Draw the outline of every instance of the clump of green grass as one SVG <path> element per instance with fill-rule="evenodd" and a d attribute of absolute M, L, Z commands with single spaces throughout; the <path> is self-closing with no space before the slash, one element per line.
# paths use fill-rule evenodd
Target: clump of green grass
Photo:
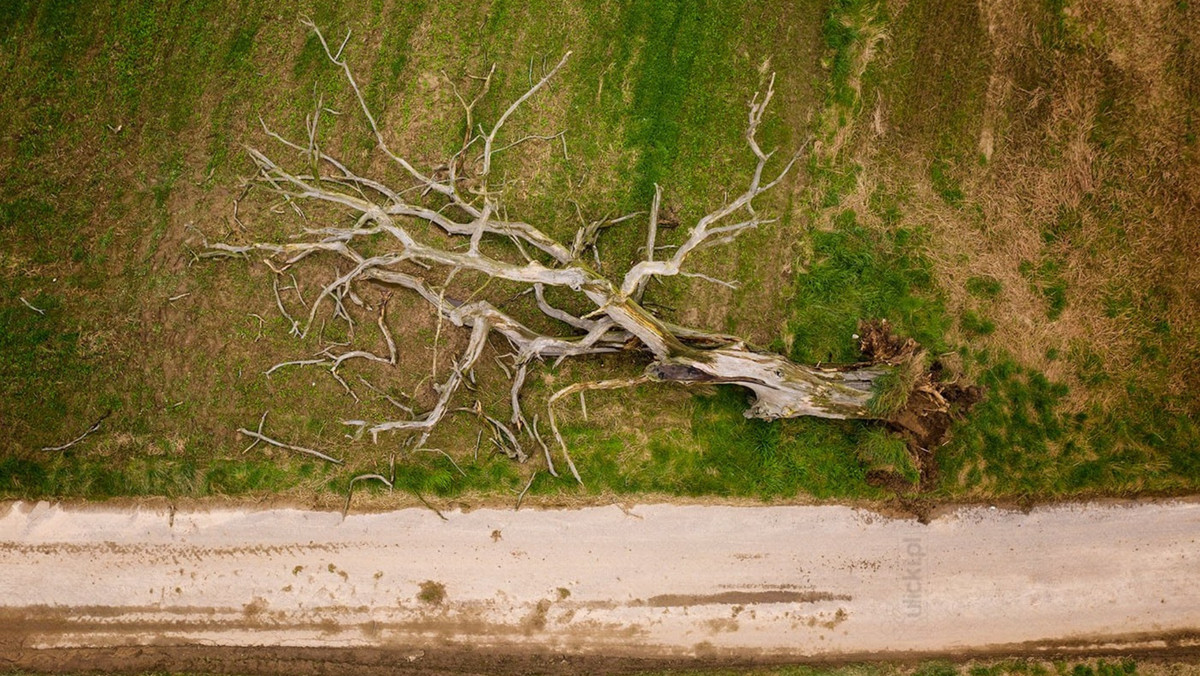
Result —
<path fill-rule="evenodd" d="M 958 207 L 962 205 L 965 196 L 960 183 L 954 176 L 951 164 L 944 158 L 938 157 L 930 165 L 930 179 L 935 192 L 946 202 L 952 206 Z"/>
<path fill-rule="evenodd" d="M 1074 368 L 1074 374 L 1084 385 L 1095 386 L 1109 382 L 1111 378 L 1107 370 L 1104 360 L 1101 355 L 1091 348 L 1086 341 L 1077 339 L 1071 342 L 1067 354 L 1067 358 Z"/>
<path fill-rule="evenodd" d="M 1032 261 L 1022 261 L 1017 270 L 1029 281 L 1030 289 L 1046 300 L 1046 317 L 1052 320 L 1059 318 L 1067 305 L 1067 283 L 1062 274 L 1062 263 L 1055 259 L 1048 257 L 1035 266 Z"/>
<path fill-rule="evenodd" d="M 144 84 L 151 79 L 158 32 L 162 27 L 158 15 L 158 4 L 149 0 L 124 3 L 123 11 L 119 13 L 115 34 L 114 65 L 118 95 L 130 112 L 136 112 L 146 88 Z"/>
<path fill-rule="evenodd" d="M 1048 245 L 1063 244 L 1070 244 L 1072 239 L 1082 230 L 1083 223 L 1081 214 L 1077 209 L 1064 205 L 1060 205 L 1057 210 L 1055 219 L 1042 227 L 1041 236 L 1044 243 Z"/>
<path fill-rule="evenodd" d="M 988 299 L 993 299 L 999 296 L 1002 290 L 1002 286 L 1001 282 L 993 277 L 987 276 L 972 276 L 967 281 L 965 287 L 970 294 L 979 298 Z"/>
<path fill-rule="evenodd" d="M 856 163 L 850 162 L 828 163 L 813 155 L 809 161 L 809 174 L 815 186 L 819 186 L 819 195 L 816 206 L 821 209 L 831 209 L 839 206 L 844 198 L 855 190 L 862 167 Z"/>
<path fill-rule="evenodd" d="M 920 482 L 920 475 L 904 440 L 882 429 L 876 429 L 866 433 L 857 448 L 857 456 L 868 471 L 879 471 L 899 477 L 914 486 Z"/>
<path fill-rule="evenodd" d="M 94 366 L 80 355 L 80 329 L 63 320 L 62 298 L 44 292 L 20 291 L 19 287 L 0 294 L 0 417 L 8 421 L 8 430 L 24 435 L 33 434 L 46 438 L 61 434 L 64 419 L 69 416 L 72 393 L 58 385 L 64 382 L 87 383 Z M 18 298 L 24 298 L 46 314 L 39 314 L 24 305 Z"/>
<path fill-rule="evenodd" d="M 972 310 L 965 310 L 960 318 L 960 325 L 967 334 L 976 336 L 989 335 L 995 331 L 996 327 L 995 323 Z"/>
<path fill-rule="evenodd" d="M 940 293 L 933 280 L 931 262 L 921 253 L 922 232 L 901 227 L 891 232 L 872 231 L 859 224 L 856 213 L 846 209 L 835 220 L 833 230 L 812 232 L 813 261 L 808 270 L 797 276 L 788 327 L 792 338 L 791 359 L 804 363 L 831 362 L 852 362 L 859 358 L 857 342 L 853 337 L 859 320 L 886 318 L 899 334 L 911 337 L 930 351 L 941 351 L 949 322 Z"/>
<path fill-rule="evenodd" d="M 1066 386 L 1050 382 L 1043 374 L 1020 367 L 1005 356 L 988 365 L 992 358 L 985 352 L 977 357 L 987 366 L 978 381 L 987 390 L 984 400 L 975 406 L 968 418 L 954 427 L 951 443 L 939 450 L 938 459 L 945 476 L 956 476 L 959 468 L 973 464 L 983 467 L 979 476 L 967 480 L 968 484 L 989 483 L 1000 492 L 1011 494 L 1034 494 L 1055 482 L 1047 466 L 1055 462 L 1057 444 L 1067 432 L 1067 423 L 1061 411 L 1061 403 L 1067 392 Z"/>
<path fill-rule="evenodd" d="M 904 408 L 918 380 L 926 371 L 926 360 L 920 355 L 916 355 L 898 365 L 892 367 L 874 380 L 872 384 L 872 395 L 867 404 L 872 415 L 882 419 L 889 419 Z"/>
<path fill-rule="evenodd" d="M 311 467 L 265 459 L 232 460 L 216 459 L 201 465 L 194 458 L 138 455 L 118 458 L 88 457 L 85 445 L 78 450 L 46 457 L 26 455 L 0 458 L 0 497 L 31 499 L 57 497 L 100 499 L 124 496 L 200 497 L 218 495 L 239 495 L 275 493 L 310 484 Z"/>
<path fill-rule="evenodd" d="M 798 495 L 878 497 L 885 493 L 866 482 L 866 469 L 856 453 L 859 443 L 876 427 L 866 422 L 799 419 L 770 423 L 743 416 L 748 403 L 744 389 L 719 386 L 714 393 L 694 396 L 690 431 L 663 431 L 650 437 L 645 453 L 633 453 L 626 439 L 582 426 L 565 426 L 562 430 L 590 493 L 614 492 L 620 494 L 657 493 L 691 496 L 753 497 L 763 499 L 792 498 Z M 530 493 L 563 491 L 564 481 L 547 479 L 535 482 Z"/>
<path fill-rule="evenodd" d="M 397 13 L 390 16 L 385 24 L 383 36 L 365 94 L 365 100 L 375 115 L 382 116 L 387 110 L 397 90 L 411 55 L 410 41 L 428 5 L 424 0 L 415 0 L 399 4 Z"/>
<path fill-rule="evenodd" d="M 913 676 L 958 676 L 959 670 L 955 665 L 945 662 L 935 662 L 926 663 L 921 665 L 914 671 Z"/>
<path fill-rule="evenodd" d="M 873 0 L 835 0 L 830 7 L 822 27 L 822 36 L 828 51 L 829 75 L 828 103 L 850 110 L 858 104 L 858 94 L 850 84 L 859 50 L 863 47 L 864 31 L 871 30 L 871 24 L 879 22 L 879 3 Z"/>
<path fill-rule="evenodd" d="M 1200 428 L 1165 397 L 1141 388 L 1131 390 L 1127 400 L 1107 409 L 1097 405 L 1069 414 L 1064 404 L 1068 389 L 1065 384 L 1052 382 L 1039 372 L 1016 365 L 1011 359 L 982 353 L 976 357 L 986 368 L 978 380 L 988 392 L 968 418 L 955 425 L 950 443 L 937 453 L 946 491 L 953 493 L 984 486 L 991 494 L 1050 496 L 1126 490 L 1195 490 L 1200 462 L 1195 450 L 1200 447 Z M 1096 356 L 1077 350 L 1070 357 L 1083 376 L 1095 378 L 1104 373 Z M 955 477 L 964 472 L 962 485 Z"/>

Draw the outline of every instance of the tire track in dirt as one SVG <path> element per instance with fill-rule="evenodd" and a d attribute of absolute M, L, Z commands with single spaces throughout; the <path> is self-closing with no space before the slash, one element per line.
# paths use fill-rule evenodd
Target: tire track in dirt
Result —
<path fill-rule="evenodd" d="M 174 512 L 164 509 L 85 509 L 13 502 L 0 510 L 0 657 L 79 648 L 110 650 L 131 645 L 228 647 L 297 646 L 447 654 L 485 650 L 508 654 L 557 654 L 587 658 L 767 660 L 988 653 L 1005 646 L 1188 651 L 1200 649 L 1200 503 L 1181 502 L 1050 506 L 1023 513 L 976 507 L 947 512 L 926 525 L 838 506 L 739 507 L 654 505 L 555 511 L 480 510 L 446 514 L 446 523 L 425 509 L 352 516 L 287 509 Z"/>

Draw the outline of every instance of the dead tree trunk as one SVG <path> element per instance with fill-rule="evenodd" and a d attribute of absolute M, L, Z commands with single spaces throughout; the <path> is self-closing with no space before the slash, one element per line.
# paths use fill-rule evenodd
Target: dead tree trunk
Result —
<path fill-rule="evenodd" d="M 830 369 L 797 364 L 780 355 L 754 349 L 737 338 L 672 324 L 647 310 L 640 301 L 650 279 L 682 275 L 728 284 L 685 268 L 690 254 L 705 247 L 727 244 L 743 232 L 772 221 L 757 214 L 753 199 L 778 185 L 801 157 L 800 151 L 783 161 L 769 179 L 763 176 L 773 155 L 760 149 L 756 134 L 773 95 L 773 76 L 763 96 L 755 96 L 749 106 L 745 138 L 756 163 L 743 192 L 690 225 L 686 238 L 668 258 L 655 257 L 662 190 L 657 189 L 648 213 L 645 255 L 619 282 L 600 275 L 587 256 L 605 227 L 639 217 L 636 213 L 580 227 L 571 243 L 559 242 L 535 225 L 503 217 L 503 186 L 491 186 L 493 159 L 518 144 L 558 136 L 527 136 L 504 144 L 497 141 L 506 121 L 566 64 L 569 53 L 540 80 L 508 107 L 489 130 L 473 120 L 473 109 L 492 79 L 483 79 L 482 92 L 471 103 L 460 97 L 468 122 L 468 133 L 460 150 L 437 171 L 424 173 L 388 146 L 347 62 L 327 45 L 321 32 L 310 24 L 330 60 L 343 70 L 380 151 L 409 177 L 409 184 L 398 189 L 353 172 L 317 145 L 316 133 L 321 107 L 309 118 L 307 142 L 292 142 L 264 127 L 265 134 L 306 160 L 303 171 L 291 171 L 254 148 L 247 149 L 258 169 L 257 183 L 275 191 L 302 216 L 305 202 L 325 203 L 355 216 L 350 227 L 306 227 L 289 242 L 206 243 L 204 257 L 261 257 L 278 276 L 309 256 L 335 256 L 349 262 L 351 270 L 323 286 L 306 317 L 292 321 L 294 334 L 308 335 L 323 307 L 353 326 L 346 302 L 360 302 L 354 288 L 364 285 L 406 289 L 425 299 L 446 321 L 471 330 L 470 343 L 438 390 L 440 398 L 431 410 L 367 424 L 369 433 L 406 432 L 416 434 L 419 448 L 449 409 L 451 400 L 482 355 L 489 333 L 501 334 L 513 350 L 511 426 L 488 417 L 503 429 L 520 457 L 526 457 L 518 438 L 523 428 L 540 444 L 536 425 L 531 431 L 520 408 L 520 392 L 528 368 L 535 360 L 562 359 L 617 352 L 639 353 L 648 362 L 643 377 L 576 384 L 550 397 L 549 422 L 561 444 L 552 404 L 567 393 L 655 382 L 732 384 L 751 390 L 755 398 L 745 416 L 770 420 L 803 416 L 844 419 L 880 417 L 872 403 L 879 379 L 896 367 L 885 362 Z M 428 282 L 465 270 L 525 285 L 536 296 L 538 309 L 563 327 L 558 335 L 535 331 L 487 300 L 456 301 Z M 377 321 L 387 339 L 390 355 L 329 347 L 320 357 L 286 364 L 325 364 L 348 391 L 353 389 L 336 373 L 341 363 L 354 358 L 395 363 L 395 348 L 382 311 Z M 547 286 L 570 290 L 583 296 L 595 309 L 579 317 L 549 305 L 543 293 Z M 452 248 L 420 241 L 412 225 L 421 223 L 463 240 L 464 247 Z M 505 260 L 483 252 L 481 245 L 488 237 L 515 241 L 521 260 Z M 542 444 L 551 473 L 555 469 L 548 449 Z M 367 241 L 377 253 L 373 255 L 361 253 Z"/>

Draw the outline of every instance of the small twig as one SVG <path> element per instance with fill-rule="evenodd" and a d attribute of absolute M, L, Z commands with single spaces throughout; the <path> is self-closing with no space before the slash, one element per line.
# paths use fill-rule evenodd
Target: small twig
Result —
<path fill-rule="evenodd" d="M 48 447 L 43 447 L 41 451 L 62 451 L 75 445 L 91 434 L 97 431 L 100 427 L 102 422 L 112 414 L 111 410 L 105 413 L 92 425 L 82 434 L 69 442 L 60 446 Z"/>
<path fill-rule="evenodd" d="M 433 344 L 431 375 L 435 380 L 437 376 L 438 356 L 438 347 L 443 323 L 444 313 L 440 311 L 437 316 L 437 320 Z M 448 274 L 445 282 L 439 294 L 438 301 L 438 306 L 444 306 L 445 302 L 445 293 L 447 288 L 457 273 L 460 268 L 454 267 Z"/>
<path fill-rule="evenodd" d="M 389 349 L 389 360 L 392 365 L 396 365 L 398 358 L 397 349 L 391 333 L 386 322 L 386 309 L 391 297 L 391 293 L 387 293 L 380 304 L 377 322 Z"/>
<path fill-rule="evenodd" d="M 309 307 L 304 298 L 301 290 L 294 274 L 290 273 L 289 274 L 293 282 L 293 288 L 295 291 L 297 296 L 300 301 L 302 306 L 307 310 Z"/>
<path fill-rule="evenodd" d="M 249 317 L 250 316 L 258 320 L 259 324 L 258 328 L 258 332 L 255 338 L 254 337 L 254 342 L 258 342 L 263 336 L 263 329 L 265 325 L 265 319 L 261 316 L 255 313 L 250 313 Z"/>
<path fill-rule="evenodd" d="M 497 154 L 505 150 L 510 149 L 520 144 L 530 140 L 538 140 L 547 141 L 562 137 L 566 134 L 565 130 L 551 135 L 538 135 L 530 134 L 499 148 L 493 150 L 493 155 Z M 483 158 L 481 156 L 476 162 L 482 162 Z M 565 154 L 565 145 L 564 152 Z"/>
<path fill-rule="evenodd" d="M 174 302 L 181 299 L 186 297 L 192 295 L 192 292 L 187 292 L 173 296 L 168 299 L 168 302 Z"/>
<path fill-rule="evenodd" d="M 346 426 L 356 427 L 357 429 L 354 435 L 347 434 L 343 436 L 353 441 L 356 441 L 360 439 L 366 427 L 369 423 L 364 420 L 340 420 L 341 423 Z"/>
<path fill-rule="evenodd" d="M 383 483 L 391 490 L 394 488 L 393 482 L 387 478 L 379 474 L 372 473 L 370 474 L 364 474 L 353 477 L 349 482 L 346 502 L 343 511 L 343 519 L 347 516 L 350 505 L 353 492 L 353 487 L 355 483 L 361 480 L 377 480 Z"/>
<path fill-rule="evenodd" d="M 436 514 L 440 518 L 444 521 L 449 521 L 442 513 L 442 512 L 435 507 L 424 498 L 419 491 L 414 490 L 413 492 L 420 502 Z"/>
<path fill-rule="evenodd" d="M 704 274 L 692 272 L 679 272 L 681 276 L 700 279 L 732 289 L 739 289 L 741 285 L 739 281 L 728 281 L 715 278 Z"/>
<path fill-rule="evenodd" d="M 257 428 L 257 432 L 261 435 L 264 423 L 267 416 L 270 410 L 264 411 Z M 260 439 L 256 438 L 249 446 L 242 451 L 242 455 L 246 453 L 252 449 L 260 443 Z"/>
<path fill-rule="evenodd" d="M 36 307 L 24 298 L 20 297 L 19 299 L 25 306 L 34 311 L 44 316 L 46 314 L 45 310 Z"/>
<path fill-rule="evenodd" d="M 400 403 L 393 397 L 370 383 L 361 376 L 357 378 L 369 389 L 379 395 L 394 406 L 410 414 L 410 415 L 414 413 L 413 409 L 410 407 Z"/>
<path fill-rule="evenodd" d="M 307 365 L 323 364 L 328 363 L 327 359 L 322 358 L 323 359 L 298 360 L 283 362 L 275 365 L 266 371 L 263 375 L 270 376 L 275 371 L 286 366 Z"/>
<path fill-rule="evenodd" d="M 435 448 L 419 448 L 414 452 L 419 452 L 438 453 L 445 457 L 463 477 L 467 476 L 465 472 L 459 466 L 445 451 Z"/>
<path fill-rule="evenodd" d="M 540 446 L 543 450 L 548 472 L 555 478 L 560 478 L 556 470 L 553 462 L 549 448 L 542 438 L 538 426 L 538 415 L 534 414 L 530 427 L 531 433 L 534 439 Z"/>
<path fill-rule="evenodd" d="M 278 308 L 285 319 L 291 323 L 291 329 L 288 335 L 301 335 L 299 323 L 287 312 L 280 297 L 277 276 L 272 276 L 274 295 Z"/>
<path fill-rule="evenodd" d="M 255 184 L 251 181 L 247 181 L 245 184 L 241 193 L 234 201 L 233 206 L 233 221 L 238 227 L 246 232 L 246 228 L 239 217 L 240 202 L 244 199 Z"/>
<path fill-rule="evenodd" d="M 535 468 L 528 482 L 518 496 L 514 511 L 518 511 L 526 494 L 529 490 L 537 476 L 538 470 Z"/>

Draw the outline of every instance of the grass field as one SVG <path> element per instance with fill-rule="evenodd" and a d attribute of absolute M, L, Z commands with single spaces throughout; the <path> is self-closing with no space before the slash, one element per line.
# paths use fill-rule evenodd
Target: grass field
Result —
<path fill-rule="evenodd" d="M 325 372 L 295 368 L 263 376 L 271 364 L 310 355 L 319 345 L 289 337 L 263 266 L 192 261 L 202 233 L 216 240 L 235 233 L 233 206 L 251 169 L 245 143 L 293 160 L 267 139 L 258 120 L 298 138 L 319 96 L 327 108 L 322 146 L 362 172 L 403 183 L 377 153 L 345 81 L 297 20 L 308 15 L 344 48 L 391 143 L 425 169 L 441 163 L 460 143 L 465 121 L 452 90 L 496 64 L 495 84 L 476 116 L 489 121 L 568 49 L 574 56 L 559 78 L 514 119 L 512 134 L 566 132 L 567 145 L 526 143 L 505 160 L 508 211 L 568 240 L 584 217 L 648 208 L 655 182 L 685 224 L 744 186 L 753 163 L 743 139 L 746 104 L 773 71 L 778 95 L 763 140 L 786 151 L 812 140 L 805 166 L 758 205 L 778 221 L 692 260 L 695 271 L 744 282 L 736 291 L 688 278 L 653 287 L 647 298 L 665 317 L 707 329 L 733 333 L 807 363 L 854 361 L 856 322 L 881 317 L 928 349 L 949 379 L 985 387 L 985 397 L 934 452 L 941 471 L 926 496 L 935 499 L 1022 499 L 1196 492 L 1200 479 L 1200 247 L 1194 235 L 1200 209 L 1200 4 L 1162 0 L 1138 4 L 1051 0 L 1012 3 L 848 0 L 784 2 L 423 2 L 417 1 L 156 3 L 14 0 L 0 9 L 0 497 L 280 495 L 319 501 L 343 494 L 355 473 L 395 470 L 400 495 L 510 501 L 531 480 L 528 500 L 575 501 L 617 494 L 766 499 L 886 499 L 894 493 L 867 482 L 870 469 L 904 469 L 902 442 L 874 422 L 746 421 L 742 391 L 653 387 L 588 395 L 586 420 L 577 403 L 562 407 L 563 431 L 587 487 L 475 447 L 478 427 L 469 416 L 455 416 L 429 443 L 449 453 L 402 453 L 395 438 L 355 439 L 341 420 L 391 416 L 390 405 L 366 391 L 358 404 Z M 394 370 L 346 365 L 348 380 L 363 376 L 421 407 L 434 402 L 432 384 L 467 338 L 410 298 L 390 306 L 404 354 Z M 535 368 L 525 396 L 530 411 L 542 411 L 548 394 L 572 381 L 638 373 L 643 366 L 623 356 Z M 258 190 L 240 203 L 240 219 L 258 236 L 282 239 L 301 225 Z M 265 410 L 269 434 L 347 458 L 342 469 L 246 443 L 234 430 L 255 425 Z M 638 255 L 645 224 L 635 221 L 604 233 L 602 271 L 616 279 Z M 479 389 L 461 398 L 505 418 L 508 391 L 489 353 L 478 370 Z M 330 260 L 300 269 L 307 296 L 334 273 Z M 65 451 L 44 451 L 78 436 L 108 411 L 99 431 Z M 454 288 L 475 294 L 484 282 L 463 274 Z"/>

